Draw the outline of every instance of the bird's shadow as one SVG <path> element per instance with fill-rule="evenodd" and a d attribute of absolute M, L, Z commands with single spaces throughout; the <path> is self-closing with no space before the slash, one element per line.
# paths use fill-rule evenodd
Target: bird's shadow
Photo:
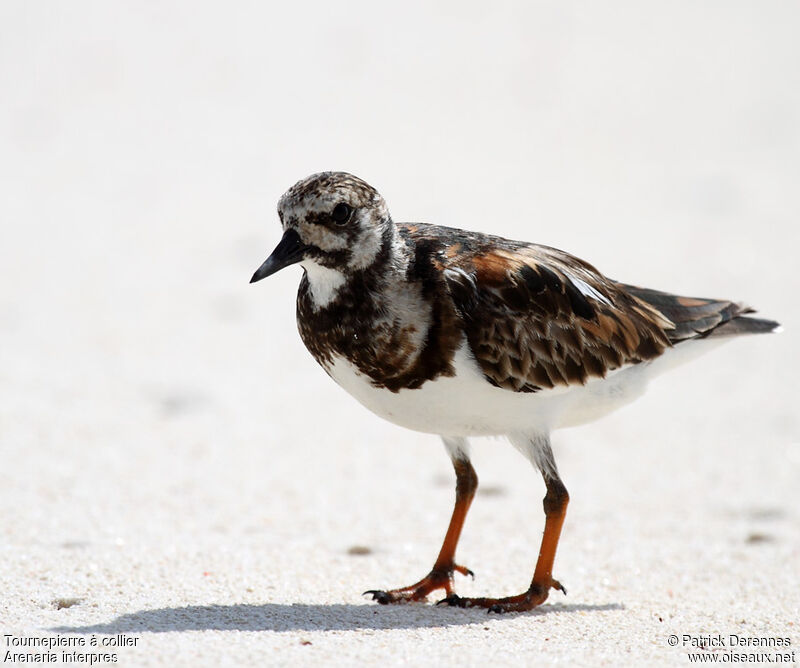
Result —
<path fill-rule="evenodd" d="M 60 633 L 88 633 L 105 634 L 190 631 L 263 631 L 286 632 L 293 631 L 384 630 L 418 628 L 436 628 L 486 623 L 488 614 L 483 609 L 458 609 L 438 606 L 412 605 L 388 606 L 340 604 L 288 604 L 266 603 L 257 605 L 249 604 L 190 606 L 144 610 L 120 616 L 109 622 L 83 626 L 61 626 L 50 630 Z M 544 606 L 526 614 L 539 615 L 585 611 L 599 612 L 625 609 L 619 602 L 599 605 L 576 604 L 572 605 L 557 604 Z"/>

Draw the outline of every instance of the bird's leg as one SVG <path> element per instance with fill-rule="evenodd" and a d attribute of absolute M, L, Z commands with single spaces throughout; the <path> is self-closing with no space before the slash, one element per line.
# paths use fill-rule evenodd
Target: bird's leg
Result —
<path fill-rule="evenodd" d="M 428 594 L 438 589 L 444 589 L 447 596 L 453 595 L 454 579 L 454 572 L 472 576 L 472 571 L 455 563 L 455 552 L 465 518 L 478 485 L 478 478 L 464 450 L 462 441 L 461 447 L 450 446 L 455 441 L 445 442 L 451 455 L 456 475 L 456 498 L 453 513 L 439 554 L 430 572 L 419 581 L 409 586 L 386 591 L 372 590 L 366 592 L 381 604 L 425 600 Z"/>
<path fill-rule="evenodd" d="M 444 599 L 440 603 L 461 607 L 474 607 L 487 608 L 489 612 L 513 612 L 530 610 L 544 602 L 548 597 L 550 589 L 557 589 L 566 594 L 566 589 L 551 576 L 557 547 L 569 499 L 568 493 L 558 475 L 548 442 L 535 444 L 538 450 L 533 458 L 536 465 L 542 470 L 547 491 L 543 503 L 546 521 L 539 554 L 532 581 L 528 590 L 520 595 L 502 598 L 462 598 L 453 594 Z"/>

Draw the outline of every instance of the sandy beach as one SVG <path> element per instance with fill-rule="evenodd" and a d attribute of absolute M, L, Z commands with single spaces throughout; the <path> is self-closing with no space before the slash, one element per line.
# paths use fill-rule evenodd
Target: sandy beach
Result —
<path fill-rule="evenodd" d="M 797 249 L 800 242 L 800 46 L 796 3 L 677 3 L 646 9 L 639 3 L 505 3 L 500 6 L 412 4 L 392 11 L 363 2 L 278 7 L 275 3 L 33 3 L 11 0 L 0 11 L 0 177 L 0 267 L 0 627 L 4 665 L 22 664 L 19 654 L 40 653 L 86 665 L 168 666 L 357 665 L 687 665 L 691 654 L 784 655 L 800 663 L 800 329 Z M 567 588 L 532 613 L 502 616 L 429 605 L 377 606 L 360 592 L 405 585 L 426 574 L 436 556 L 452 509 L 454 477 L 438 438 L 400 429 L 370 414 L 330 380 L 301 345 L 293 317 L 299 267 L 252 286 L 247 281 L 280 238 L 276 199 L 297 179 L 325 169 L 350 170 L 381 190 L 396 220 L 434 222 L 557 246 L 584 258 L 615 279 L 681 294 L 742 300 L 785 326 L 782 334 L 739 339 L 655 381 L 644 398 L 600 422 L 554 433 L 554 451 L 571 500 L 554 573 Z M 472 450 L 481 484 L 459 545 L 458 558 L 476 574 L 456 581 L 460 595 L 516 595 L 530 580 L 543 525 L 541 478 L 504 439 L 478 439 Z"/>

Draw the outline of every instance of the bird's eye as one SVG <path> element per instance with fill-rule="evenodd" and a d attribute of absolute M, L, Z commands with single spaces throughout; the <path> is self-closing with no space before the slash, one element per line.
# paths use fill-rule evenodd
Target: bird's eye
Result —
<path fill-rule="evenodd" d="M 346 224 L 352 215 L 353 209 L 347 203 L 339 202 L 334 208 L 330 216 L 337 225 L 342 225 Z"/>

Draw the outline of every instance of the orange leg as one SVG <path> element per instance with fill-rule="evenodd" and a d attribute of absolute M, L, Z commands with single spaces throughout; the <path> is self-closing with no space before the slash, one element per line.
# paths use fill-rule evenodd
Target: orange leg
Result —
<path fill-rule="evenodd" d="M 543 504 L 546 517 L 546 521 L 540 550 L 533 578 L 528 590 L 520 595 L 503 598 L 462 598 L 452 594 L 440 602 L 451 606 L 487 608 L 489 612 L 513 612 L 530 610 L 544 602 L 548 597 L 550 589 L 560 590 L 566 594 L 565 588 L 551 576 L 557 547 L 569 499 L 568 492 L 556 473 L 553 477 L 545 475 L 547 491 Z"/>
<path fill-rule="evenodd" d="M 364 594 L 371 594 L 374 600 L 381 604 L 425 600 L 428 594 L 438 589 L 444 589 L 447 596 L 453 595 L 454 579 L 454 572 L 473 576 L 472 571 L 455 563 L 455 553 L 465 519 L 478 485 L 478 478 L 468 459 L 462 455 L 453 457 L 453 464 L 456 475 L 456 498 L 454 510 L 438 557 L 430 573 L 419 581 L 409 586 L 386 591 L 378 590 L 369 590 Z"/>

